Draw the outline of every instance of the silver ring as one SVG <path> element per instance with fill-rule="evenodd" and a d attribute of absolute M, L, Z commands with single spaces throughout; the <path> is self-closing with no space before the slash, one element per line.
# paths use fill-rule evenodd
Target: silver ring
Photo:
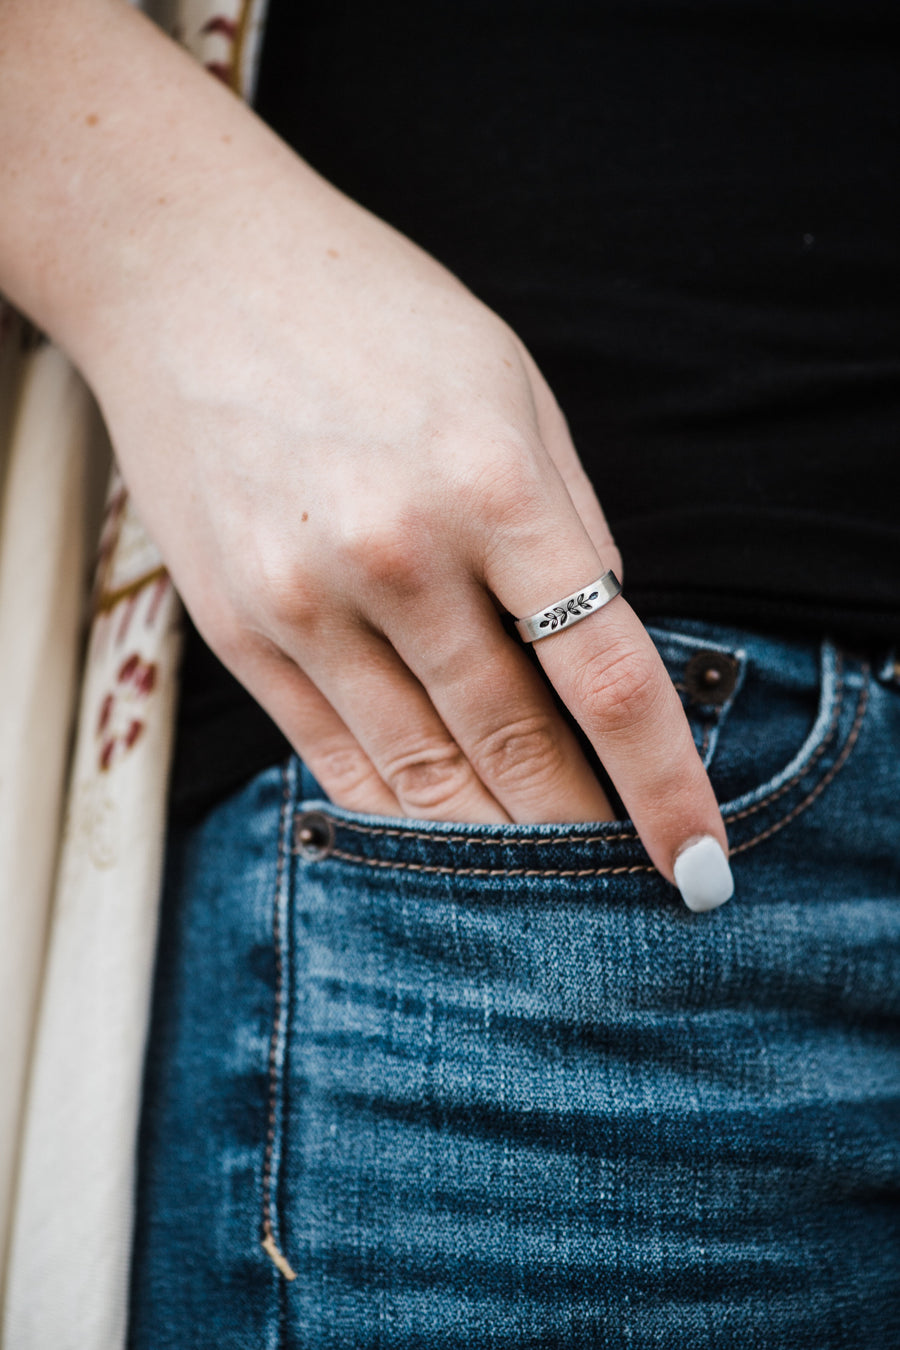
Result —
<path fill-rule="evenodd" d="M 612 571 L 607 571 L 599 579 L 561 599 L 531 617 L 516 620 L 515 627 L 524 642 L 531 643 L 559 631 L 564 627 L 569 627 L 590 615 L 621 593 L 622 586 Z"/>

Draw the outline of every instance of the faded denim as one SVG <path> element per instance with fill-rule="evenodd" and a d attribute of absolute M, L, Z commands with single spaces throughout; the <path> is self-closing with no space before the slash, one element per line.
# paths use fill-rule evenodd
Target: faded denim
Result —
<path fill-rule="evenodd" d="M 428 824 L 360 816 L 332 807 L 297 760 L 266 772 L 170 843 L 144 1101 L 132 1289 L 131 1350 L 332 1350 L 885 1350 L 900 1346 L 900 692 L 892 663 L 698 622 L 664 623 L 653 632 L 682 697 L 728 822 L 737 894 L 722 910 L 693 916 L 651 866 L 630 825 L 493 827 Z M 704 685 L 703 672 L 716 657 L 726 678 Z"/>

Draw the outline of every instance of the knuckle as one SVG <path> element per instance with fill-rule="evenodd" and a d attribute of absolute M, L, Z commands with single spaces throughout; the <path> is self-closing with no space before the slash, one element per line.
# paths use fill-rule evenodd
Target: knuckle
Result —
<path fill-rule="evenodd" d="M 533 783 L 536 778 L 544 780 L 555 775 L 560 767 L 561 751 L 549 717 L 534 713 L 493 730 L 482 739 L 475 754 L 479 774 L 487 782 L 501 786 L 513 786 L 526 782 Z"/>
<path fill-rule="evenodd" d="M 334 800 L 349 808 L 370 785 L 373 777 L 373 766 L 361 750 L 353 745 L 339 743 L 317 747 L 314 755 L 316 776 Z"/>
<path fill-rule="evenodd" d="M 468 486 L 469 505 L 483 518 L 487 518 L 491 525 L 513 527 L 520 521 L 533 522 L 535 512 L 546 494 L 546 486 L 542 483 L 534 448 L 524 439 L 508 435 L 482 448 L 478 473 L 473 473 Z"/>
<path fill-rule="evenodd" d="M 316 612 L 316 589 L 305 575 L 303 569 L 287 550 L 275 543 L 261 543 L 249 554 L 246 565 L 248 614 L 268 616 L 278 629 L 286 626 L 295 627 Z"/>
<path fill-rule="evenodd" d="M 204 604 L 202 610 L 191 611 L 195 626 L 206 644 L 222 664 L 246 685 L 252 678 L 252 673 L 261 663 L 271 667 L 283 663 L 286 659 L 280 646 L 270 630 L 271 625 L 258 623 L 259 607 L 252 609 L 252 597 L 242 596 L 239 602 L 232 603 L 221 599 L 211 604 Z"/>
<path fill-rule="evenodd" d="M 593 654 L 581 668 L 576 677 L 577 696 L 580 704 L 595 713 L 602 720 L 603 732 L 613 734 L 633 730 L 655 713 L 662 693 L 659 667 L 653 656 L 621 644 Z"/>
<path fill-rule="evenodd" d="M 328 790 L 328 794 L 336 797 L 354 795 L 362 783 L 371 778 L 371 765 L 359 748 L 339 743 L 331 745 L 318 745 L 314 754 L 316 761 L 316 777 Z"/>
<path fill-rule="evenodd" d="M 390 590 L 405 596 L 416 592 L 422 585 L 424 550 L 420 541 L 420 533 L 412 520 L 396 518 L 388 520 L 347 522 L 342 526 L 339 550 L 343 565 L 357 576 L 362 576 L 367 584 Z"/>
<path fill-rule="evenodd" d="M 453 806 L 465 792 L 471 781 L 471 768 L 458 746 L 451 743 L 422 748 L 393 762 L 384 769 L 383 776 L 401 804 L 424 816 L 428 816 Z"/>

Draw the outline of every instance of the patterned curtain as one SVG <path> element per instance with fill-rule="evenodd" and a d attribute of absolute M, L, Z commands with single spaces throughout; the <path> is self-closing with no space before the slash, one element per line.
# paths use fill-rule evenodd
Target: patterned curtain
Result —
<path fill-rule="evenodd" d="M 119 1350 L 125 1343 L 136 1131 L 154 952 L 180 637 L 178 602 L 160 557 L 137 517 L 114 466 L 99 415 L 89 392 L 63 355 L 0 300 L 0 942 L 0 1344 L 7 1350 Z M 237 94 L 252 95 L 266 0 L 163 0 L 152 16 Z M 85 584 L 96 556 L 94 585 Z"/>

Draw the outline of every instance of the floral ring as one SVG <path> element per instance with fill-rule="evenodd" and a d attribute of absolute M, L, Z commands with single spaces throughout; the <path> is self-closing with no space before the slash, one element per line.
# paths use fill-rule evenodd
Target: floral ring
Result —
<path fill-rule="evenodd" d="M 563 598 L 530 617 L 516 620 L 515 627 L 524 642 L 530 643 L 553 634 L 586 618 L 621 593 L 621 584 L 612 571 L 606 571 L 599 579 Z"/>

